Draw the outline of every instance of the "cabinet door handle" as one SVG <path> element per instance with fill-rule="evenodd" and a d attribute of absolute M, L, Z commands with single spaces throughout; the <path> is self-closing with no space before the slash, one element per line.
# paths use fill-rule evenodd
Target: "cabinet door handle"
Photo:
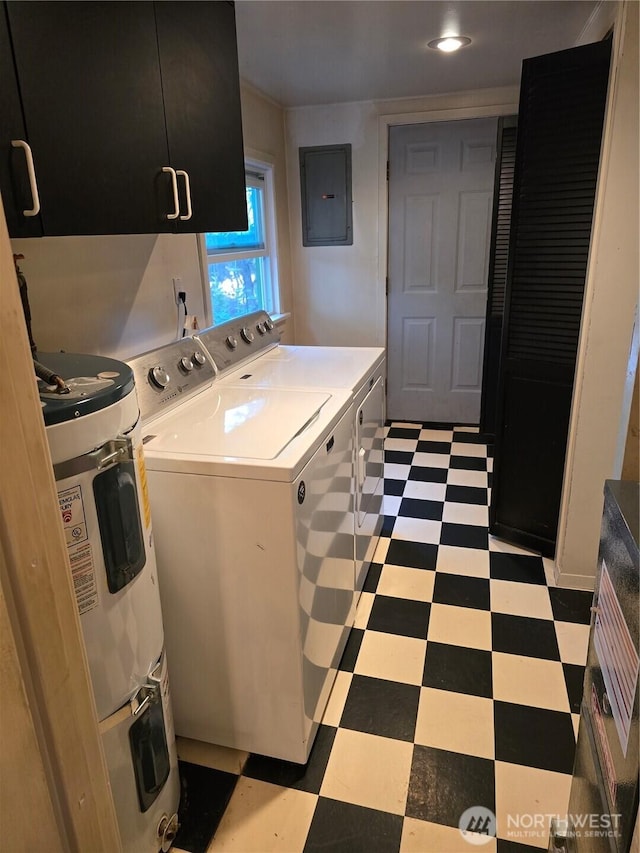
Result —
<path fill-rule="evenodd" d="M 11 140 L 12 147 L 19 147 L 23 149 L 25 153 L 33 207 L 32 208 L 23 210 L 23 215 L 26 217 L 36 216 L 40 211 L 40 203 L 31 148 L 25 140 Z"/>
<path fill-rule="evenodd" d="M 162 168 L 162 171 L 171 174 L 172 186 L 174 202 L 174 212 L 167 214 L 167 219 L 172 220 L 178 218 L 179 214 L 179 203 L 177 181 L 176 171 L 171 167 L 167 166 Z"/>
<path fill-rule="evenodd" d="M 191 219 L 192 215 L 192 206 L 191 199 L 190 182 L 189 177 L 187 172 L 183 170 L 176 170 L 176 174 L 184 177 L 186 197 L 187 209 L 187 214 L 179 216 L 180 220 L 187 220 Z"/>

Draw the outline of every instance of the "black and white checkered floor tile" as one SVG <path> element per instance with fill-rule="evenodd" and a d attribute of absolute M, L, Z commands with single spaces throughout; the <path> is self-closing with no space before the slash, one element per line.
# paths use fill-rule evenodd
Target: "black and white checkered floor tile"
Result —
<path fill-rule="evenodd" d="M 193 742 L 179 742 L 183 787 L 182 828 L 175 845 L 182 850 L 300 853 L 467 853 L 474 848 L 457 829 L 461 815 L 471 806 L 484 806 L 496 815 L 497 834 L 480 849 L 502 853 L 548 848 L 548 817 L 567 808 L 588 639 L 591 593 L 552 587 L 550 565 L 540 557 L 490 537 L 487 527 L 492 465 L 491 449 L 475 429 L 432 429 L 419 424 L 390 423 L 385 446 L 385 524 L 331 697 L 308 764 L 304 767 L 251 755 L 241 771 L 242 756 L 225 756 L 226 766 Z"/>

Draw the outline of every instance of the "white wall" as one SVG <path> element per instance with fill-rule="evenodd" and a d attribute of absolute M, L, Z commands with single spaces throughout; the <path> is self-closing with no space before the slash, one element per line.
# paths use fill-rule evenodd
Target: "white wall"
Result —
<path fill-rule="evenodd" d="M 32 238 L 11 241 L 13 252 L 25 254 L 19 264 L 28 282 L 34 339 L 41 351 L 63 350 L 100 354 L 124 358 L 171 341 L 176 337 L 178 318 L 172 279 L 181 276 L 189 313 L 197 316 L 200 326 L 206 325 L 197 240 L 196 235 L 124 235 L 93 237 Z M 291 312 L 292 301 L 283 117 L 283 109 L 243 85 L 242 90 L 243 135 L 246 151 L 261 154 L 275 163 L 276 198 L 279 227 L 280 274 L 282 287 L 282 312 Z M 293 335 L 288 323 L 284 340 Z"/>
<path fill-rule="evenodd" d="M 178 316 L 173 289 L 172 276 L 181 276 L 189 310 L 203 321 L 204 314 L 196 238 L 192 235 L 116 235 L 118 236 L 34 238 L 12 241 L 13 251 L 23 253 L 25 257 L 19 264 L 27 280 L 32 317 L 33 337 L 40 351 L 60 350 L 93 353 L 125 358 L 175 339 Z"/>
<path fill-rule="evenodd" d="M 386 307 L 385 284 L 386 254 L 386 185 L 384 180 L 388 124 L 473 117 L 477 115 L 502 115 L 516 110 L 519 90 L 511 88 L 482 90 L 430 97 L 297 108 L 286 112 L 287 150 L 296 343 L 308 345 L 351 345 L 384 346 L 386 342 Z M 302 247 L 300 186 L 298 148 L 307 146 L 350 143 L 352 147 L 353 246 Z"/>
<path fill-rule="evenodd" d="M 351 345 L 380 346 L 384 344 L 376 309 L 379 286 L 377 279 L 378 249 L 377 218 L 378 199 L 377 178 L 377 113 L 373 102 L 357 103 L 295 109 L 287 112 L 287 142 L 291 239 L 294 274 L 294 300 L 296 343 L 308 345 Z M 353 246 L 302 247 L 301 205 L 298 148 L 308 146 L 351 143 L 352 149 Z"/>

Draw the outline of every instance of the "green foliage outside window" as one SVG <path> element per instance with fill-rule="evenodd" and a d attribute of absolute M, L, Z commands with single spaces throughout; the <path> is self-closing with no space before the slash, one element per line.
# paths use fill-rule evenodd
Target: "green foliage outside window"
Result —
<path fill-rule="evenodd" d="M 265 307 L 266 272 L 264 258 L 260 253 L 264 248 L 263 187 L 247 186 L 246 190 L 248 225 L 247 231 L 211 233 L 205 234 L 205 243 L 208 257 L 209 283 L 214 321 L 218 324 Z M 216 255 L 222 256 L 220 261 L 214 261 Z"/>

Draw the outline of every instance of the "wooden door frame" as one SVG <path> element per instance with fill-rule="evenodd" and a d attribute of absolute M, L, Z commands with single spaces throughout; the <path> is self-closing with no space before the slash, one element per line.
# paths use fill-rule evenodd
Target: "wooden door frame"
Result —
<path fill-rule="evenodd" d="M 2 633 L 0 668 L 2 699 L 2 748 L 0 752 L 0 812 L 3 817 L 3 840 L 9 850 L 22 851 L 34 850 L 34 840 L 43 849 L 73 851 L 118 851 L 122 848 L 101 740 L 58 505 L 58 501 L 3 207 L 0 199 L 0 393 L 3 402 L 0 423 L 0 462 L 3 477 L 0 495 L 0 626 Z"/>

